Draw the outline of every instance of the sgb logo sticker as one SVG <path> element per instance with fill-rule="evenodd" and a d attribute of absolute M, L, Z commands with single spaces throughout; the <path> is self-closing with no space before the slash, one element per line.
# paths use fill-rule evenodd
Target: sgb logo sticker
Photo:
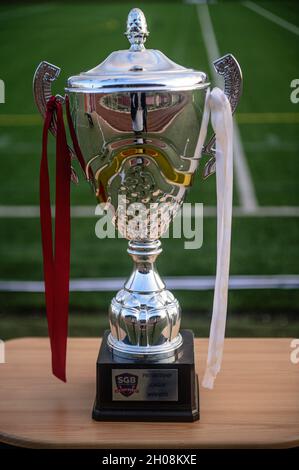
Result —
<path fill-rule="evenodd" d="M 132 395 L 133 393 L 137 392 L 138 378 L 136 375 L 128 373 L 123 373 L 119 375 L 118 374 L 115 378 L 116 384 L 117 389 L 115 390 L 123 395 L 123 396 L 128 397 Z"/>

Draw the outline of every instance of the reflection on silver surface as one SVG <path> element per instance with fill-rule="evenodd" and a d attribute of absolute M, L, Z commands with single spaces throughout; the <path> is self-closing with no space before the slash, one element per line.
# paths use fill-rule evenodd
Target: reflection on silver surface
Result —
<path fill-rule="evenodd" d="M 199 162 L 199 155 L 195 155 L 195 151 L 203 112 L 206 90 L 195 90 L 178 92 L 130 92 L 104 94 L 70 93 L 70 100 L 72 116 L 81 149 L 87 165 L 87 174 L 91 168 L 99 201 L 111 203 L 116 212 L 116 224 L 119 219 L 118 214 L 118 201 L 120 195 L 125 197 L 127 204 L 134 202 L 142 202 L 149 207 L 153 203 L 170 203 L 174 214 L 179 208 L 192 181 Z M 122 223 L 117 226 L 121 233 L 125 236 L 122 217 Z M 167 230 L 168 220 L 164 224 L 163 231 Z M 161 229 L 158 234 L 158 238 L 164 233 Z M 146 238 L 152 239 L 149 234 Z"/>
<path fill-rule="evenodd" d="M 117 342 L 109 341 L 121 352 L 127 351 L 129 345 L 138 348 L 139 353 L 164 354 L 174 351 L 181 343 L 179 331 L 181 316 L 181 310 L 178 302 L 170 291 L 166 289 L 155 267 L 155 260 L 162 250 L 160 241 L 153 242 L 130 242 L 128 252 L 133 259 L 135 265 L 132 274 L 124 286 L 112 301 L 109 312 L 109 318 L 112 336 Z M 156 346 L 156 350 L 149 351 L 149 346 Z"/>

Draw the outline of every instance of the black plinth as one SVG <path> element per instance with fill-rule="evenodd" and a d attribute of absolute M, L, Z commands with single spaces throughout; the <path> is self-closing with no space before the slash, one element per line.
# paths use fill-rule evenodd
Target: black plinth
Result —
<path fill-rule="evenodd" d="M 105 332 L 97 360 L 96 398 L 92 414 L 93 419 L 99 421 L 158 421 L 191 422 L 199 419 L 199 401 L 198 380 L 195 372 L 194 355 L 194 339 L 192 331 L 184 329 L 181 333 L 183 339 L 183 343 L 175 361 L 170 363 L 140 362 L 130 362 L 124 359 L 119 359 L 114 356 L 107 344 L 108 331 Z"/>

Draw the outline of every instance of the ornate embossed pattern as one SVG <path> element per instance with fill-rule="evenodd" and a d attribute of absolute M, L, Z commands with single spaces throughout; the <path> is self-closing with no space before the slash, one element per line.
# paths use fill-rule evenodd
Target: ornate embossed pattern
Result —
<path fill-rule="evenodd" d="M 217 59 L 214 63 L 214 67 L 218 74 L 224 77 L 224 91 L 229 100 L 231 105 L 232 113 L 234 114 L 240 98 L 242 91 L 242 73 L 239 65 L 233 55 L 228 54 L 221 58 Z"/>
<path fill-rule="evenodd" d="M 141 165 L 137 165 L 130 168 L 127 173 L 124 180 L 121 185 L 119 193 L 127 197 L 129 203 L 138 202 L 147 203 L 154 202 L 153 193 L 156 188 L 156 184 L 152 174 L 148 171 Z"/>
<path fill-rule="evenodd" d="M 135 240 L 139 241 L 146 240 L 157 240 L 167 231 L 172 220 L 179 210 L 182 204 L 174 198 L 167 196 L 165 202 L 162 204 L 154 204 L 149 208 L 137 202 L 133 209 L 137 210 L 140 205 L 140 215 L 137 221 L 132 222 L 127 209 L 127 205 L 119 204 L 112 221 L 123 237 L 129 240 Z"/>
<path fill-rule="evenodd" d="M 131 49 L 138 51 L 144 49 L 144 44 L 149 33 L 147 28 L 147 24 L 146 19 L 142 11 L 138 8 L 133 8 L 130 12 L 128 16 L 127 23 L 127 29 L 125 33 L 131 45 Z M 137 68 L 134 70 L 138 70 Z"/>
<path fill-rule="evenodd" d="M 155 240 L 161 237 L 167 230 L 173 218 L 182 204 L 172 196 L 164 193 L 159 188 L 153 174 L 141 165 L 137 165 L 130 168 L 126 174 L 119 190 L 120 197 L 113 221 L 118 230 L 123 236 L 129 240 Z M 132 215 L 137 215 L 136 210 L 138 214 L 139 223 L 132 223 L 130 220 Z"/>
<path fill-rule="evenodd" d="M 230 102 L 232 113 L 234 113 L 238 104 L 242 91 L 242 73 L 239 64 L 232 54 L 228 54 L 216 60 L 213 64 L 216 72 L 224 78 L 224 91 Z M 215 172 L 216 165 L 215 164 L 215 135 L 213 135 L 207 144 L 203 148 L 202 153 L 212 157 L 207 163 L 204 169 L 204 178 L 206 178 Z"/>
<path fill-rule="evenodd" d="M 36 70 L 33 81 L 33 92 L 36 104 L 38 109 L 44 118 L 46 114 L 47 101 L 52 97 L 51 83 L 56 80 L 60 73 L 60 68 L 56 66 L 45 61 L 41 62 Z M 57 127 L 56 120 L 52 121 L 50 131 L 56 136 Z"/>
<path fill-rule="evenodd" d="M 170 163 L 168 157 L 152 147 L 141 147 L 135 148 L 128 148 L 113 156 L 108 164 L 102 166 L 95 175 L 98 180 L 105 198 L 104 201 L 112 205 L 114 216 L 112 220 L 120 233 L 129 240 L 155 240 L 161 237 L 167 230 L 173 218 L 179 210 L 183 201 L 182 195 L 178 196 L 180 191 L 189 185 L 192 177 L 188 172 L 177 171 Z M 136 223 L 130 219 L 138 215 Z M 100 203 L 102 195 L 98 194 Z"/>

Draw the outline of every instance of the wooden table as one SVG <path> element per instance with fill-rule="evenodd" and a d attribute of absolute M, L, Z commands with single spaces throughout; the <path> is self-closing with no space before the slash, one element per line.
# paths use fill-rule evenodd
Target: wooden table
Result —
<path fill-rule="evenodd" d="M 262 447 L 289 447 L 299 445 L 299 366 L 290 362 L 290 339 L 226 339 L 223 369 L 217 379 L 215 389 L 211 391 L 200 388 L 201 420 L 194 423 L 134 423 L 92 422 L 91 412 L 95 394 L 95 364 L 99 346 L 99 339 L 70 338 L 68 349 L 68 383 L 64 384 L 53 377 L 50 370 L 49 341 L 45 338 L 25 338 L 6 342 L 6 364 L 0 364 L 0 441 L 20 446 L 38 448 L 42 447 L 63 448 L 161 448 Z M 207 340 L 196 338 L 197 372 L 202 375 L 206 358 Z"/>

